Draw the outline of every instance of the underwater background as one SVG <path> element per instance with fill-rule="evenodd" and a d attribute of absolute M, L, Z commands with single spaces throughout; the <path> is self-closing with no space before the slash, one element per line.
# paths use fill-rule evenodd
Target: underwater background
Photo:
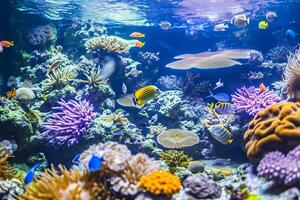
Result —
<path fill-rule="evenodd" d="M 300 40 L 300 0 L 152 0 L 0 0 L 0 199 L 37 200 L 114 200 L 118 199 L 131 200 L 169 200 L 211 199 L 228 200 L 267 200 L 272 199 L 291 200 L 300 198 L 300 52 L 298 44 Z"/>

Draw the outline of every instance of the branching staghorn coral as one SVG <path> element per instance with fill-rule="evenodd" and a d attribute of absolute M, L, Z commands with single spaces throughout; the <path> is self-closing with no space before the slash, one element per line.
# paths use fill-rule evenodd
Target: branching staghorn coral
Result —
<path fill-rule="evenodd" d="M 288 64 L 286 68 L 285 67 L 284 78 L 285 85 L 284 87 L 287 93 L 287 96 L 290 98 L 296 98 L 296 99 L 300 98 L 300 49 L 298 49 L 295 53 L 289 56 L 288 60 Z"/>
<path fill-rule="evenodd" d="M 109 52 L 122 53 L 126 53 L 131 47 L 127 41 L 119 37 L 103 35 L 104 36 L 96 37 L 92 38 L 86 41 L 85 45 L 87 49 L 101 49 Z"/>
<path fill-rule="evenodd" d="M 84 170 L 80 170 L 76 169 L 69 171 L 64 167 L 60 165 L 59 168 L 59 172 L 52 167 L 51 169 L 47 169 L 43 175 L 34 180 L 34 184 L 27 186 L 24 194 L 17 199 L 20 200 L 37 200 L 35 199 L 44 200 L 105 200 L 112 200 L 123 199 L 118 197 L 110 190 L 110 186 L 107 184 L 105 175 L 100 171 L 93 173 Z"/>
<path fill-rule="evenodd" d="M 51 88 L 59 87 L 59 88 L 69 84 L 69 82 L 74 80 L 77 76 L 77 72 L 76 71 L 73 67 L 67 66 L 66 67 L 62 67 L 55 70 L 52 74 L 48 74 L 47 77 L 47 78 L 43 84 L 43 90 L 45 91 L 50 89 Z"/>

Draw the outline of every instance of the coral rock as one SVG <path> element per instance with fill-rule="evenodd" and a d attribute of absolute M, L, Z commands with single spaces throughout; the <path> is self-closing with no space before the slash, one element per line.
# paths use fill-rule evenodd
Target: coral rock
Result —
<path fill-rule="evenodd" d="M 282 102 L 280 103 L 274 104 L 258 112 L 254 119 L 250 123 L 247 130 L 244 135 L 244 140 L 247 142 L 246 147 L 247 156 L 253 161 L 259 160 L 263 155 L 265 153 L 270 151 L 279 150 L 285 151 L 290 150 L 300 143 L 300 132 L 299 128 L 300 124 L 300 103 L 286 102 Z"/>

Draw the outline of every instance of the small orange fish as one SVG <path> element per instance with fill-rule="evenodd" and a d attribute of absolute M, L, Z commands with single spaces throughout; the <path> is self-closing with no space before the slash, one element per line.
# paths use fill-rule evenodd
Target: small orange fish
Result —
<path fill-rule="evenodd" d="M 136 41 L 134 44 L 135 47 L 141 48 L 145 45 L 145 41 L 144 43 L 140 41 Z"/>
<path fill-rule="evenodd" d="M 129 35 L 129 36 L 133 38 L 141 38 L 145 37 L 145 34 L 143 34 L 139 32 L 134 32 Z"/>
<path fill-rule="evenodd" d="M 267 90 L 264 84 L 262 82 L 259 86 L 260 91 L 262 92 L 266 92 Z"/>
<path fill-rule="evenodd" d="M 15 88 L 10 91 L 6 93 L 6 95 L 7 99 L 11 99 L 16 96 L 16 88 Z"/>
<path fill-rule="evenodd" d="M 0 42 L 0 46 L 5 47 L 10 47 L 14 46 L 14 42 L 12 41 L 7 41 L 5 40 Z"/>
<path fill-rule="evenodd" d="M 61 60 L 57 60 L 48 68 L 47 73 L 48 75 L 50 73 L 59 67 L 62 63 L 62 61 Z"/>

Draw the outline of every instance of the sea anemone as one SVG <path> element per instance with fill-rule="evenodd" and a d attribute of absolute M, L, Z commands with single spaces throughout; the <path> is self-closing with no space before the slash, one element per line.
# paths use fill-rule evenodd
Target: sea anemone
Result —
<path fill-rule="evenodd" d="M 252 116 L 253 116 L 259 111 L 275 103 L 280 101 L 280 99 L 273 90 L 268 90 L 263 92 L 259 89 L 252 86 L 253 87 L 247 87 L 238 88 L 234 95 L 232 95 L 232 99 L 235 109 L 238 113 L 243 112 L 245 112 Z"/>
<path fill-rule="evenodd" d="M 84 83 L 94 87 L 97 87 L 103 85 L 107 85 L 108 83 L 107 84 L 107 79 L 103 79 L 102 75 L 101 74 L 101 70 L 97 68 L 95 70 L 95 67 L 92 71 L 84 72 L 85 77 L 86 75 L 87 80 L 79 80 L 80 83 Z"/>
<path fill-rule="evenodd" d="M 284 77 L 285 86 L 284 87 L 289 98 L 296 98 L 296 99 L 300 98 L 300 49 L 298 49 L 295 53 L 289 56 L 288 61 L 287 67 L 285 68 Z"/>
<path fill-rule="evenodd" d="M 47 169 L 43 175 L 34 180 L 34 184 L 27 186 L 25 193 L 18 200 L 37 200 L 35 199 L 44 200 L 105 200 L 116 200 L 122 198 L 117 198 L 115 194 L 110 190 L 110 188 L 106 182 L 106 177 L 102 172 L 92 173 L 85 171 L 75 170 L 69 171 L 64 167 L 60 165 L 59 168 L 59 172 L 52 167 L 51 169 Z"/>
<path fill-rule="evenodd" d="M 190 131 L 183 130 L 177 129 L 170 129 L 165 131 L 164 131 L 158 135 L 157 140 L 159 144 L 166 148 L 182 148 L 192 146 L 198 143 L 199 143 L 199 137 L 194 133 Z"/>
<path fill-rule="evenodd" d="M 166 171 L 162 171 L 158 170 L 159 171 L 154 171 L 145 176 L 141 177 L 140 181 L 139 182 L 139 186 L 149 192 L 155 195 L 161 195 L 170 197 L 174 194 L 179 192 L 181 190 L 182 186 L 179 178 L 171 173 Z"/>
<path fill-rule="evenodd" d="M 113 36 L 101 35 L 103 36 L 92 38 L 86 41 L 85 45 L 87 49 L 101 49 L 107 51 L 107 52 L 124 53 L 128 52 L 131 47 L 127 41 L 119 37 Z"/>
<path fill-rule="evenodd" d="M 79 102 L 72 100 L 67 102 L 63 100 L 57 103 L 61 106 L 52 108 L 59 111 L 52 114 L 47 121 L 42 124 L 42 129 L 45 131 L 39 135 L 44 139 L 48 140 L 50 144 L 55 144 L 62 145 L 66 143 L 70 146 L 78 142 L 79 138 L 86 133 L 95 115 L 93 111 L 93 106 L 89 104 L 89 102 L 85 100 Z"/>

